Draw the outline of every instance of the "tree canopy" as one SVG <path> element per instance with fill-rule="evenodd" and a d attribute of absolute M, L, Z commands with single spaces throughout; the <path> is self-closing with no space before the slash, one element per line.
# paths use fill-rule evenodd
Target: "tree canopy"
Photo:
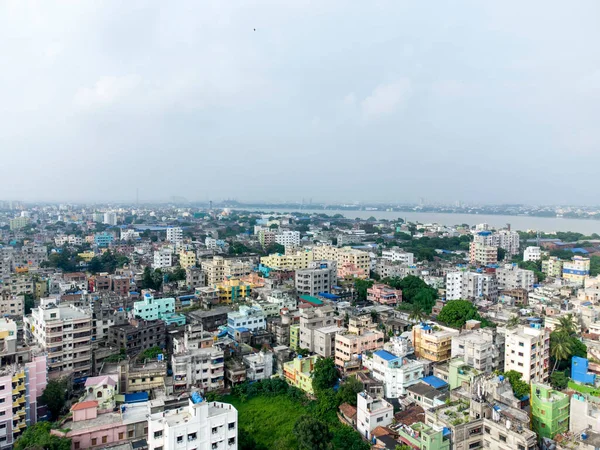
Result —
<path fill-rule="evenodd" d="M 522 374 L 514 370 L 510 370 L 512 371 L 505 372 L 504 375 L 509 381 L 515 395 L 518 399 L 522 399 L 525 396 L 530 394 L 530 384 L 522 380 Z"/>
<path fill-rule="evenodd" d="M 37 448 L 47 450 L 71 450 L 71 439 L 62 438 L 50 434 L 51 426 L 51 422 L 37 422 L 36 424 L 27 427 L 22 435 L 17 440 L 14 444 L 13 449 L 18 450 L 35 449 Z"/>
<path fill-rule="evenodd" d="M 315 363 L 312 376 L 312 383 L 314 392 L 322 391 L 333 388 L 338 381 L 340 375 L 338 370 L 335 366 L 334 360 L 331 358 L 319 358 Z"/>
<path fill-rule="evenodd" d="M 464 300 L 449 300 L 444 306 L 437 317 L 438 322 L 453 328 L 462 328 L 468 320 L 476 320 L 481 321 L 481 327 L 491 326 L 493 324 L 488 320 L 481 317 L 477 309 L 470 301 Z"/>
<path fill-rule="evenodd" d="M 373 286 L 374 282 L 373 280 L 366 280 L 358 279 L 358 278 L 354 280 L 355 289 L 357 294 L 357 300 L 362 301 L 366 300 L 367 296 L 367 290 Z"/>
<path fill-rule="evenodd" d="M 42 403 L 46 405 L 50 413 L 53 420 L 57 420 L 66 404 L 66 395 L 68 384 L 68 379 L 66 378 L 57 379 L 48 381 L 47 385 L 41 397 Z"/>
<path fill-rule="evenodd" d="M 437 297 L 437 290 L 428 285 L 420 278 L 409 274 L 407 277 L 401 278 L 396 277 L 392 278 L 384 278 L 382 282 L 396 289 L 401 289 L 402 291 L 403 302 L 419 306 L 425 313 L 430 314 L 432 309 L 435 304 Z"/>
<path fill-rule="evenodd" d="M 302 415 L 296 422 L 294 426 L 293 431 L 297 439 L 301 449 L 312 450 L 326 450 L 330 447 L 330 442 L 333 436 L 327 424 L 315 418 L 308 415 Z"/>

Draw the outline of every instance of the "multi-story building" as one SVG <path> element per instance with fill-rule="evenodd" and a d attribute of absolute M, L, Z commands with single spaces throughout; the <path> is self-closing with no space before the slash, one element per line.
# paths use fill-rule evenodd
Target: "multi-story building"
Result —
<path fill-rule="evenodd" d="M 260 229 L 257 234 L 258 240 L 262 247 L 264 248 L 268 247 L 274 243 L 275 243 L 276 236 L 276 232 L 268 229 Z"/>
<path fill-rule="evenodd" d="M 489 373 L 497 369 L 504 369 L 503 358 L 504 354 L 501 350 L 504 344 L 504 335 L 496 332 L 495 329 L 485 328 L 487 329 L 478 329 L 462 333 L 452 337 L 451 350 L 451 357 L 454 358 L 460 357 L 465 363 L 479 371 Z"/>
<path fill-rule="evenodd" d="M 313 252 L 310 250 L 288 250 L 287 248 L 285 254 L 276 253 L 265 257 L 261 257 L 261 265 L 274 270 L 296 270 L 308 268 L 309 263 L 313 261 Z"/>
<path fill-rule="evenodd" d="M 196 264 L 196 254 L 192 251 L 181 251 L 179 254 L 179 264 L 182 268 L 186 269 L 190 267 L 194 267 Z"/>
<path fill-rule="evenodd" d="M 109 275 L 112 283 L 112 291 L 122 296 L 126 296 L 130 292 L 131 282 L 130 278 L 126 276 L 120 275 Z"/>
<path fill-rule="evenodd" d="M 335 315 L 334 309 L 328 305 L 323 306 L 317 307 L 302 308 L 300 311 L 299 334 L 299 347 L 307 349 L 311 352 L 315 352 L 314 330 L 335 325 L 334 317 Z"/>
<path fill-rule="evenodd" d="M 156 347 L 166 348 L 166 329 L 165 322 L 161 320 L 151 321 L 146 321 L 139 319 L 135 319 L 124 325 L 116 325 L 109 327 L 108 338 L 110 345 L 120 349 L 123 348 L 128 355 L 132 356 L 136 355 L 149 348 Z"/>
<path fill-rule="evenodd" d="M 490 274 L 462 271 L 450 272 L 446 276 L 446 300 L 467 299 L 475 300 L 484 299 L 492 301 L 496 301 L 498 296 L 498 288 L 496 279 L 494 275 Z"/>
<path fill-rule="evenodd" d="M 351 330 L 335 334 L 335 365 L 346 371 L 361 354 L 370 351 L 374 351 L 382 348 L 384 341 L 384 335 L 382 331 L 366 328 L 362 328 L 357 333 Z"/>
<path fill-rule="evenodd" d="M 167 374 L 167 365 L 165 361 L 151 360 L 146 360 L 142 363 L 139 363 L 134 360 L 127 364 L 123 364 L 120 379 L 125 379 L 123 392 L 129 393 L 142 392 L 148 392 L 154 389 L 165 389 Z"/>
<path fill-rule="evenodd" d="M 519 234 L 515 231 L 505 229 L 501 230 L 494 234 L 497 236 L 498 247 L 499 247 L 505 250 L 507 255 L 512 256 L 519 254 L 520 238 Z"/>
<path fill-rule="evenodd" d="M 384 284 L 378 283 L 367 289 L 367 300 L 377 303 L 385 305 L 390 305 L 394 306 L 402 302 L 402 291 L 398 289 L 394 289 Z"/>
<path fill-rule="evenodd" d="M 243 362 L 246 367 L 246 379 L 252 381 L 259 381 L 265 379 L 269 379 L 273 374 L 273 352 L 267 351 L 262 351 L 260 352 L 243 356 Z"/>
<path fill-rule="evenodd" d="M 570 420 L 569 427 L 569 431 L 575 434 L 579 434 L 585 430 L 590 430 L 596 432 L 600 432 L 600 398 L 589 394 L 585 394 L 574 392 L 570 400 L 569 416 Z"/>
<path fill-rule="evenodd" d="M 480 231 L 473 235 L 473 240 L 470 244 L 470 263 L 474 265 L 480 265 L 484 266 L 496 264 L 497 262 L 498 237 L 489 231 Z"/>
<path fill-rule="evenodd" d="M 237 450 L 238 446 L 237 435 L 238 430 L 237 419 L 237 411 L 232 405 L 218 402 L 207 402 L 195 391 L 186 408 L 179 408 L 150 414 L 148 418 L 148 448 L 155 450 L 213 450 L 218 449 Z"/>
<path fill-rule="evenodd" d="M 352 265 L 359 269 L 368 276 L 371 266 L 369 253 L 364 251 L 347 247 L 338 248 L 330 245 L 318 245 L 313 248 L 313 255 L 315 260 L 332 261 L 337 262 L 337 268 L 338 270 L 344 266 Z"/>
<path fill-rule="evenodd" d="M 570 399 L 568 395 L 555 390 L 550 386 L 540 383 L 533 382 L 531 388 L 531 402 L 532 430 L 536 432 L 540 438 L 548 438 L 553 439 L 556 434 L 565 433 L 569 428 L 569 413 Z"/>
<path fill-rule="evenodd" d="M 204 348 L 190 349 L 182 353 L 177 353 L 172 355 L 173 380 L 173 390 L 178 391 L 188 390 L 192 387 L 196 387 L 205 392 L 222 389 L 224 386 L 224 351 L 216 347 Z"/>
<path fill-rule="evenodd" d="M 14 231 L 19 230 L 25 227 L 29 224 L 29 218 L 25 217 L 18 217 L 16 218 L 11 218 L 9 221 L 9 226 L 11 231 Z"/>
<path fill-rule="evenodd" d="M 249 306 L 241 305 L 238 311 L 229 312 L 227 315 L 227 323 L 229 332 L 232 336 L 236 329 L 245 328 L 251 332 L 255 332 L 260 330 L 264 330 L 266 326 L 266 322 L 264 313 L 260 308 L 253 306 Z"/>
<path fill-rule="evenodd" d="M 252 273 L 253 266 L 250 261 L 246 261 L 226 259 L 220 256 L 214 256 L 212 260 L 201 261 L 201 266 L 207 277 L 207 285 L 213 285 L 222 281 L 227 277 L 238 278 Z"/>
<path fill-rule="evenodd" d="M 528 292 L 533 290 L 535 275 L 533 271 L 519 268 L 517 264 L 505 264 L 504 267 L 496 269 L 496 274 L 498 289 L 502 290 L 523 289 L 527 290 Z"/>
<path fill-rule="evenodd" d="M 552 256 L 547 259 L 542 261 L 542 272 L 546 274 L 549 277 L 560 278 L 562 275 L 563 265 L 563 261 L 557 257 Z"/>
<path fill-rule="evenodd" d="M 133 303 L 133 315 L 146 321 L 151 321 L 160 320 L 164 321 L 166 325 L 176 324 L 181 325 L 185 324 L 185 316 L 175 313 L 175 298 L 154 298 L 151 294 L 146 292 L 141 300 Z"/>
<path fill-rule="evenodd" d="M 332 288 L 337 281 L 337 263 L 331 260 L 327 261 L 313 261 L 309 263 L 308 268 L 295 271 L 295 286 L 299 295 L 308 295 L 315 296 L 321 293 L 330 293 Z"/>
<path fill-rule="evenodd" d="M 154 252 L 153 258 L 153 262 L 152 266 L 154 269 L 158 269 L 167 268 L 172 266 L 172 254 L 169 250 L 163 249 Z"/>
<path fill-rule="evenodd" d="M 0 317 L 9 316 L 18 316 L 20 319 L 24 313 L 24 295 L 14 295 L 9 292 L 11 291 L 4 291 L 0 293 Z"/>
<path fill-rule="evenodd" d="M 459 331 L 434 324 L 421 324 L 412 328 L 412 339 L 414 347 L 415 356 L 427 359 L 434 362 L 438 362 L 445 361 L 451 358 L 452 337 L 459 335 Z"/>
<path fill-rule="evenodd" d="M 424 377 L 425 364 L 424 362 L 406 358 L 406 355 L 400 356 L 395 355 L 385 350 L 380 350 L 373 353 L 372 356 L 365 354 L 362 358 L 364 366 L 371 371 L 373 378 L 383 382 L 385 391 L 385 398 L 398 398 L 407 394 L 405 389 L 417 383 Z"/>
<path fill-rule="evenodd" d="M 38 419 L 38 404 L 37 400 L 42 394 L 47 384 L 46 363 L 46 355 L 32 357 L 32 361 L 21 364 L 8 364 L 0 366 L 0 449 L 5 450 L 12 449 L 15 441 L 27 427 L 36 423 Z"/>
<path fill-rule="evenodd" d="M 505 335 L 504 372 L 514 370 L 522 374 L 523 380 L 528 383 L 533 382 L 544 382 L 548 379 L 549 361 L 549 332 L 544 329 L 524 326 L 511 329 L 498 330 Z"/>
<path fill-rule="evenodd" d="M 414 254 L 397 249 L 391 249 L 387 250 L 382 250 L 382 259 L 387 260 L 393 262 L 398 262 L 403 264 L 412 265 L 414 264 Z"/>
<path fill-rule="evenodd" d="M 357 430 L 365 439 L 370 440 L 372 437 L 371 432 L 378 426 L 384 427 L 389 425 L 393 422 L 394 416 L 394 407 L 384 399 L 371 397 L 367 392 L 362 392 L 357 395 Z"/>
<path fill-rule="evenodd" d="M 534 246 L 528 246 L 524 251 L 523 259 L 525 262 L 530 261 L 539 261 L 541 258 L 541 251 L 540 247 Z"/>
<path fill-rule="evenodd" d="M 183 231 L 181 227 L 168 227 L 166 231 L 166 240 L 174 244 L 181 244 L 183 241 Z"/>
<path fill-rule="evenodd" d="M 434 450 L 449 450 L 451 446 L 451 441 L 449 433 L 444 433 L 445 429 L 443 428 L 434 428 L 421 422 L 417 422 L 409 425 L 400 424 L 396 430 L 398 434 L 398 440 L 412 448 Z"/>
<path fill-rule="evenodd" d="M 114 241 L 115 237 L 114 234 L 106 232 L 99 232 L 101 233 L 96 233 L 94 236 L 94 243 L 99 247 L 107 247 L 111 245 Z"/>
<path fill-rule="evenodd" d="M 72 374 L 76 383 L 84 379 L 91 374 L 91 357 L 92 313 L 71 305 L 58 305 L 49 301 L 33 309 L 31 315 L 25 317 L 25 337 L 28 342 L 34 342 L 47 352 L 48 375 L 51 379 Z"/>
<path fill-rule="evenodd" d="M 300 245 L 300 231 L 285 231 L 278 233 L 275 237 L 275 243 L 282 245 L 286 248 L 297 247 Z"/>
<path fill-rule="evenodd" d="M 347 331 L 345 328 L 335 325 L 323 326 L 325 327 L 316 328 L 312 330 L 314 352 L 318 355 L 324 358 L 335 356 L 335 337 L 340 333 Z"/>
<path fill-rule="evenodd" d="M 212 286 L 216 289 L 219 302 L 229 304 L 236 300 L 249 298 L 252 290 L 252 284 L 248 283 L 236 278 L 229 278 Z"/>
<path fill-rule="evenodd" d="M 584 284 L 585 278 L 589 276 L 590 268 L 590 259 L 588 258 L 577 255 L 572 257 L 572 261 L 563 263 L 562 274 L 562 278 L 567 281 L 583 286 Z"/>
<path fill-rule="evenodd" d="M 310 394 L 314 394 L 312 383 L 312 374 L 316 360 L 320 357 L 316 355 L 303 358 L 300 354 L 297 357 L 290 361 L 284 363 L 283 370 L 285 380 L 290 384 Z"/>
<path fill-rule="evenodd" d="M 104 213 L 103 219 L 103 223 L 112 226 L 116 226 L 117 224 L 117 214 L 112 211 L 108 211 Z"/>
<path fill-rule="evenodd" d="M 206 276 L 202 270 L 202 269 L 195 267 L 187 267 L 186 270 L 186 285 L 191 288 L 204 287 L 206 282 Z"/>

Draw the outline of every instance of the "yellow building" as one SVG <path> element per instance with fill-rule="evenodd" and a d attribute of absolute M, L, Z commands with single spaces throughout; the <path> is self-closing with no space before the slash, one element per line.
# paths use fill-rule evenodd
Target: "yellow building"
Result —
<path fill-rule="evenodd" d="M 23 228 L 29 224 L 29 219 L 26 217 L 16 217 L 18 218 L 13 218 L 9 220 L 9 226 L 11 231 L 18 230 L 22 228 Z"/>
<path fill-rule="evenodd" d="M 196 264 L 196 256 L 194 252 L 192 251 L 181 251 L 179 254 L 179 263 L 181 267 L 185 269 L 190 267 L 194 267 Z"/>
<path fill-rule="evenodd" d="M 283 369 L 285 380 L 290 384 L 310 394 L 314 394 L 312 383 L 312 373 L 315 363 L 319 357 L 318 355 L 303 357 L 299 355 L 299 356 L 291 361 L 284 363 Z"/>
<path fill-rule="evenodd" d="M 311 261 L 313 261 L 313 252 L 309 250 L 298 250 L 294 251 L 288 251 L 284 254 L 277 253 L 262 257 L 260 261 L 262 265 L 275 270 L 291 270 L 306 269 Z"/>
<path fill-rule="evenodd" d="M 590 259 L 586 257 L 578 256 L 574 256 L 570 262 L 564 262 L 562 269 L 562 275 L 563 279 L 576 284 L 583 285 L 585 280 L 585 278 L 589 276 L 590 268 Z"/>
<path fill-rule="evenodd" d="M 330 245 L 320 245 L 313 248 L 313 256 L 314 260 L 328 260 L 337 262 L 338 271 L 343 267 L 348 267 L 352 265 L 359 269 L 363 269 L 364 273 L 369 274 L 370 268 L 370 257 L 368 252 L 347 247 L 338 248 Z"/>
<path fill-rule="evenodd" d="M 249 297 L 253 288 L 252 284 L 243 282 L 239 279 L 229 279 L 215 285 L 213 286 L 217 291 L 217 295 L 221 303 L 230 303 L 238 299 Z"/>
<path fill-rule="evenodd" d="M 39 299 L 48 295 L 48 284 L 47 280 L 43 279 L 36 279 L 34 282 L 34 295 L 36 299 Z"/>
<path fill-rule="evenodd" d="M 444 361 L 451 358 L 451 349 L 452 337 L 459 335 L 459 331 L 452 329 L 443 327 L 433 324 L 423 324 L 412 328 L 413 338 L 413 343 L 415 351 L 415 356 L 424 358 L 436 362 Z"/>
<path fill-rule="evenodd" d="M 87 251 L 79 253 L 78 254 L 77 256 L 82 260 L 86 262 L 89 262 L 94 258 L 95 254 L 93 251 Z"/>

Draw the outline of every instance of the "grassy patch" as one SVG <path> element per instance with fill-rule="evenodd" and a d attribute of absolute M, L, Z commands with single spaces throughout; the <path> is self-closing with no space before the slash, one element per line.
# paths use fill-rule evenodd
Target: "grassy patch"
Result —
<path fill-rule="evenodd" d="M 298 448 L 293 432 L 293 428 L 296 421 L 300 416 L 307 413 L 307 409 L 298 402 L 292 400 L 283 395 L 273 397 L 267 397 L 259 396 L 253 397 L 243 402 L 236 396 L 225 396 L 222 401 L 233 405 L 238 411 L 238 417 L 239 427 L 252 435 L 256 442 L 264 445 L 270 449 L 293 450 Z"/>
<path fill-rule="evenodd" d="M 591 386 L 581 385 L 576 383 L 572 381 L 568 381 L 568 388 L 572 389 L 581 393 L 589 394 L 593 396 L 600 396 L 600 390 L 596 388 Z"/>

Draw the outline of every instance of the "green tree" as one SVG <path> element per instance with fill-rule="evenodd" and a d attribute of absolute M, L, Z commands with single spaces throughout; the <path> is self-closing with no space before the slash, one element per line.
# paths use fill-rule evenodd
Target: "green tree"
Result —
<path fill-rule="evenodd" d="M 346 380 L 340 387 L 337 394 L 339 400 L 339 404 L 347 403 L 353 406 L 357 406 L 357 394 L 363 390 L 363 384 L 354 376 L 350 376 Z"/>
<path fill-rule="evenodd" d="M 574 335 L 576 331 L 574 322 L 573 321 L 573 314 L 566 314 L 568 315 L 559 317 L 559 321 L 554 330 L 556 333 L 572 336 Z"/>
<path fill-rule="evenodd" d="M 335 430 L 332 442 L 333 450 L 368 450 L 372 447 L 368 443 L 363 440 L 360 434 L 350 427 L 345 425 L 342 425 Z"/>
<path fill-rule="evenodd" d="M 312 450 L 326 450 L 328 449 L 333 436 L 326 423 L 308 415 L 300 416 L 294 425 L 293 432 L 297 439 L 301 449 Z"/>
<path fill-rule="evenodd" d="M 318 397 L 318 392 L 333 388 L 338 381 L 340 376 L 333 359 L 329 357 L 330 358 L 320 358 L 315 362 L 312 377 L 312 383 L 313 389 Z"/>
<path fill-rule="evenodd" d="M 515 395 L 519 400 L 530 393 L 530 387 L 528 383 L 522 380 L 522 373 L 512 370 L 503 374 L 509 381 Z"/>
<path fill-rule="evenodd" d="M 14 450 L 38 449 L 49 450 L 71 450 L 71 439 L 61 438 L 50 433 L 51 429 L 51 423 L 47 422 L 37 422 L 36 424 L 27 427 L 22 435 L 18 438 L 13 447 Z"/>
<path fill-rule="evenodd" d="M 32 294 L 24 294 L 24 309 L 25 315 L 27 315 L 31 314 L 31 310 L 35 307 L 35 302 L 34 298 Z"/>
<path fill-rule="evenodd" d="M 423 321 L 427 316 L 421 306 L 417 304 L 413 304 L 410 310 L 409 319 L 410 320 L 418 323 L 419 322 Z"/>
<path fill-rule="evenodd" d="M 57 420 L 65 406 L 68 384 L 67 378 L 59 378 L 61 379 L 50 380 L 47 385 L 41 397 L 42 404 L 46 405 L 50 413 L 53 420 Z"/>
<path fill-rule="evenodd" d="M 185 280 L 186 278 L 186 270 L 179 266 L 177 266 L 168 276 L 169 281 L 178 281 Z"/>
<path fill-rule="evenodd" d="M 404 278 L 400 278 L 396 277 L 392 278 L 384 278 L 382 282 L 396 289 L 402 290 L 403 302 L 418 305 L 422 308 L 425 313 L 430 314 L 432 309 L 435 304 L 437 297 L 437 290 L 429 286 L 421 278 L 410 275 Z"/>
<path fill-rule="evenodd" d="M 478 320 L 482 322 L 482 327 L 489 326 L 489 322 L 481 317 L 478 312 L 476 307 L 470 302 L 466 300 L 451 300 L 446 303 L 437 317 L 438 321 L 450 327 L 457 328 L 462 328 L 468 320 Z"/>
<path fill-rule="evenodd" d="M 506 250 L 502 248 L 498 247 L 497 252 L 497 260 L 500 261 L 504 261 L 506 254 Z"/>
<path fill-rule="evenodd" d="M 553 331 L 550 336 L 550 353 L 554 361 L 554 365 L 552 371 L 553 372 L 555 371 L 561 361 L 565 361 L 569 359 L 572 355 L 573 348 L 571 338 L 569 335 L 563 332 L 559 332 Z"/>
<path fill-rule="evenodd" d="M 563 371 L 555 371 L 551 374 L 550 379 L 550 383 L 555 389 L 560 390 L 567 388 L 569 379 Z"/>
<path fill-rule="evenodd" d="M 374 282 L 373 280 L 368 280 L 356 279 L 355 278 L 354 283 L 358 301 L 362 301 L 366 300 L 367 296 L 367 290 L 373 286 Z"/>

